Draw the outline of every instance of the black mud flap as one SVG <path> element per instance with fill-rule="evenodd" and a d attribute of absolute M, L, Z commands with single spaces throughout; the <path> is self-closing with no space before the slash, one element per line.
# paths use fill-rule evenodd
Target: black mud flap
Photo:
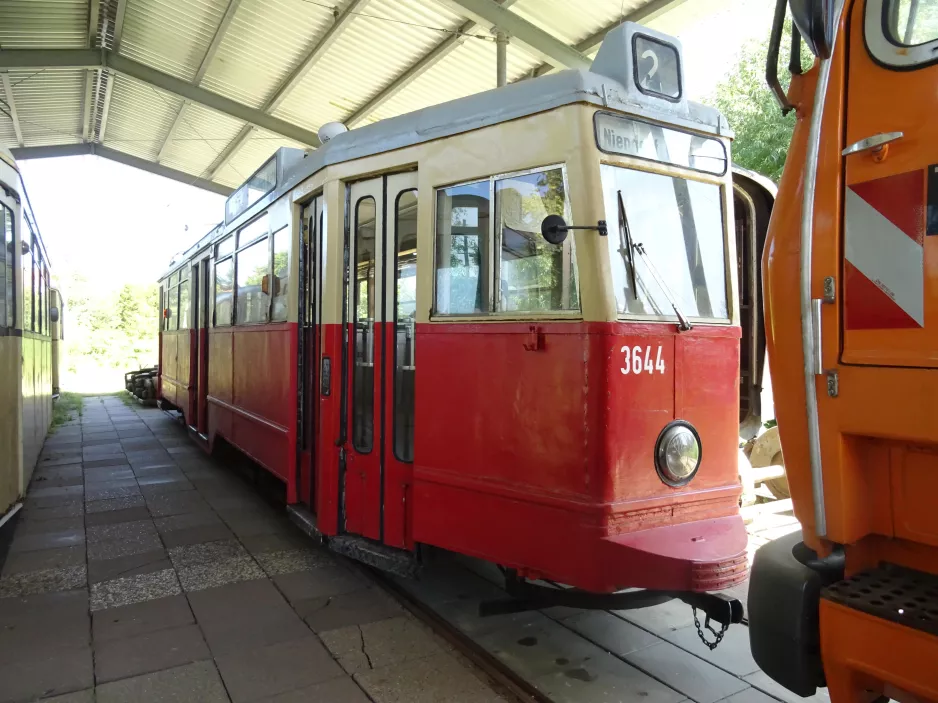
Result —
<path fill-rule="evenodd" d="M 818 559 L 816 553 L 804 545 L 800 531 L 766 544 L 757 551 L 751 572 L 748 602 L 749 632 L 751 649 L 754 659 L 763 671 L 782 686 L 803 697 L 814 695 L 817 688 L 826 686 L 820 651 L 819 606 L 822 588 L 843 578 L 843 552 L 838 552 L 825 559 Z"/>

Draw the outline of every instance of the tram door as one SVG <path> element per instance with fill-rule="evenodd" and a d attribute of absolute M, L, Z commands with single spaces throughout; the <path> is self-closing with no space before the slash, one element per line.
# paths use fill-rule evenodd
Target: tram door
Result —
<path fill-rule="evenodd" d="M 348 364 L 348 423 L 344 493 L 345 530 L 395 546 L 404 547 L 408 509 L 407 500 L 413 457 L 414 324 L 416 308 L 416 262 L 417 174 L 411 171 L 356 183 L 349 186 L 349 234 L 347 238 L 349 269 L 347 354 Z"/>
<path fill-rule="evenodd" d="M 317 451 L 316 442 L 319 424 L 318 401 L 320 391 L 319 362 L 322 356 L 321 316 L 322 312 L 322 276 L 325 217 L 322 197 L 318 196 L 302 211 L 302 236 L 300 266 L 300 277 L 303 283 L 300 288 L 298 297 L 301 338 L 299 363 L 301 384 L 299 415 L 299 454 L 297 465 L 298 500 L 311 508 L 315 508 L 315 464 Z"/>
<path fill-rule="evenodd" d="M 197 282 L 195 290 L 196 312 L 196 339 L 197 353 L 195 357 L 196 375 L 197 380 L 195 397 L 197 406 L 197 430 L 200 435 L 207 436 L 207 396 L 209 355 L 208 350 L 208 334 L 210 306 L 210 258 L 206 257 L 199 261 L 194 273 Z"/>

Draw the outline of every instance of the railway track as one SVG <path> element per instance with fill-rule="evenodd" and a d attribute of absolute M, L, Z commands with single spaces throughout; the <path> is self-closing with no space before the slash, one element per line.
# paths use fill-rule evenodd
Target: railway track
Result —
<path fill-rule="evenodd" d="M 686 699 L 716 701 L 752 686 L 743 676 L 755 663 L 726 663 L 748 638 L 745 630 L 736 626 L 735 641 L 714 653 L 684 636 L 693 624 L 690 607 L 676 602 L 649 610 L 639 618 L 607 611 L 581 611 L 559 608 L 483 618 L 478 615 L 478 602 L 505 595 L 489 565 L 459 556 L 445 555 L 427 565 L 420 580 L 400 579 L 375 572 L 374 578 L 409 610 L 514 699 L 527 702 L 560 703 L 649 699 L 646 703 L 677 703 Z M 674 658 L 673 666 L 661 666 L 663 653 Z M 688 678 L 687 671 L 696 671 L 696 675 Z"/>
<path fill-rule="evenodd" d="M 543 693 L 491 653 L 428 605 L 402 587 L 396 579 L 371 568 L 373 576 L 382 586 L 396 597 L 407 609 L 464 657 L 470 661 L 488 677 L 495 686 L 516 700 L 526 703 L 554 703 L 553 699 Z"/>

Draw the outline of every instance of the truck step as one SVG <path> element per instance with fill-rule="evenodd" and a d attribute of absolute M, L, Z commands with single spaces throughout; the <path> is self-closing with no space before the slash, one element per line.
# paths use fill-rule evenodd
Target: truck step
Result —
<path fill-rule="evenodd" d="M 859 573 L 847 579 L 835 583 L 822 590 L 822 598 L 830 601 L 900 625 L 938 636 L 938 576 L 888 563 L 883 563 L 879 567 Z"/>

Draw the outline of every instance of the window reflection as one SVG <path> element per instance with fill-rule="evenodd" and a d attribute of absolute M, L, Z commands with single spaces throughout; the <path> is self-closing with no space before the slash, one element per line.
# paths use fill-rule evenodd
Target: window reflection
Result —
<path fill-rule="evenodd" d="M 289 276 L 291 236 L 288 228 L 284 227 L 273 235 L 273 286 L 272 321 L 285 321 L 287 317 L 288 291 L 288 280 Z"/>
<path fill-rule="evenodd" d="M 413 462 L 414 436 L 415 320 L 416 315 L 417 233 L 417 192 L 412 190 L 401 193 L 397 198 L 395 230 L 396 236 L 396 306 L 395 311 L 396 333 L 394 391 L 394 454 L 400 461 Z"/>
<path fill-rule="evenodd" d="M 215 326 L 230 326 L 232 321 L 232 305 L 234 270 L 234 259 L 230 258 L 215 265 Z"/>
<path fill-rule="evenodd" d="M 489 234 L 489 180 L 451 187 L 439 191 L 437 196 L 436 259 L 436 312 L 443 314 L 466 314 L 490 312 L 488 276 L 490 257 L 488 240 Z"/>
<path fill-rule="evenodd" d="M 237 263 L 237 299 L 236 324 L 246 324 L 267 322 L 269 313 L 269 296 L 268 292 L 270 265 L 267 237 L 236 253 Z"/>
<path fill-rule="evenodd" d="M 363 453 L 370 452 L 373 446 L 374 408 L 374 333 L 375 311 L 375 253 L 377 224 L 376 219 L 376 203 L 372 197 L 365 197 L 358 201 L 355 211 L 355 259 L 353 300 L 354 320 L 353 425 L 352 441 L 356 450 Z"/>
<path fill-rule="evenodd" d="M 608 243 L 618 312 L 653 316 L 674 317 L 672 306 L 640 256 L 634 256 L 636 290 L 631 290 L 626 244 L 620 233 L 617 194 L 621 192 L 633 243 L 642 245 L 683 311 L 688 317 L 728 319 L 722 199 L 721 187 L 717 185 L 612 166 L 604 164 L 601 171 L 607 220 L 610 224 Z"/>
<path fill-rule="evenodd" d="M 497 310 L 501 312 L 537 312 L 575 309 L 579 306 L 576 297 L 575 270 L 572 260 L 572 236 L 559 245 L 551 245 L 541 236 L 540 227 L 543 220 L 549 214 L 565 216 L 567 208 L 562 169 L 557 168 L 498 180 L 495 185 L 496 203 L 496 229 L 499 252 L 498 269 L 499 290 Z"/>

